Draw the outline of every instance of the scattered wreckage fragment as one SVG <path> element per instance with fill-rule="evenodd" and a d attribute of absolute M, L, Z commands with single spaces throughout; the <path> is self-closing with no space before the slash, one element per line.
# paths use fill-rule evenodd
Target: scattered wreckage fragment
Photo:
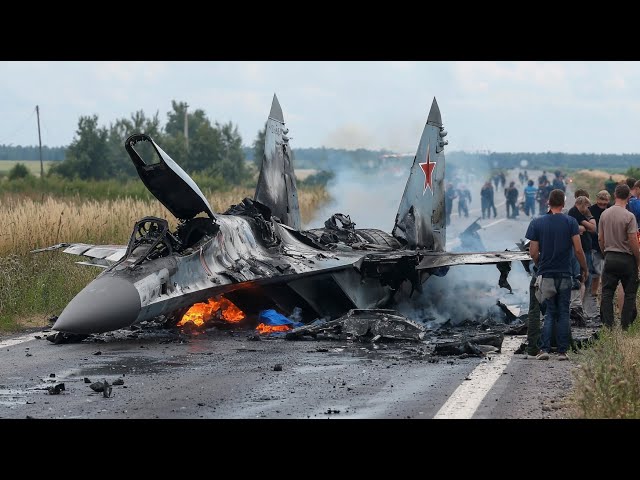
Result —
<path fill-rule="evenodd" d="M 425 327 L 418 323 L 409 319 L 393 310 L 385 309 L 352 309 L 346 315 L 334 320 L 320 322 L 296 328 L 286 334 L 285 338 L 289 340 L 297 340 L 306 337 L 342 340 L 353 339 L 360 341 L 368 341 L 372 342 L 383 341 L 422 341 L 426 333 Z"/>
<path fill-rule="evenodd" d="M 461 355 L 465 354 L 483 356 L 492 352 L 500 353 L 502 344 L 504 339 L 504 334 L 500 333 L 496 334 L 481 335 L 469 337 L 459 341 L 450 341 L 437 343 L 434 349 L 434 354 L 446 356 L 451 355 Z"/>

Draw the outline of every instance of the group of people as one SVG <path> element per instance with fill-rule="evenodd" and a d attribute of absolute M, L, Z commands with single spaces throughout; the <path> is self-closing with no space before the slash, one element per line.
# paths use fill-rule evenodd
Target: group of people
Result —
<path fill-rule="evenodd" d="M 497 212 L 494 201 L 494 188 L 489 180 L 483 186 L 480 193 L 481 201 L 482 219 L 490 218 L 492 212 L 495 219 Z M 520 207 L 518 204 L 519 192 L 515 185 L 515 182 L 511 181 L 508 188 L 503 189 L 506 201 L 507 218 L 518 218 Z M 529 186 L 525 188 L 525 214 L 534 216 L 533 205 L 527 201 L 527 195 L 531 194 L 529 187 L 534 183 L 529 179 Z M 535 199 L 535 190 L 534 197 Z"/>
<path fill-rule="evenodd" d="M 640 251 L 638 226 L 640 221 L 640 182 L 630 178 L 613 188 L 613 199 L 608 189 L 601 190 L 592 205 L 587 190 L 576 189 L 574 206 L 565 214 L 565 190 L 553 187 L 549 193 L 545 213 L 531 221 L 525 236 L 530 240 L 530 253 L 535 265 L 530 286 L 530 306 L 528 318 L 528 353 L 541 360 L 547 360 L 554 344 L 560 361 L 566 359 L 571 337 L 571 318 L 574 312 L 579 319 L 585 315 L 593 319 L 599 317 L 605 326 L 611 328 L 615 322 L 613 305 L 616 289 L 619 289 L 618 305 L 621 312 L 621 325 L 626 331 L 638 315 L 635 304 L 640 266 Z M 600 286 L 602 290 L 600 306 L 597 302 L 597 294 Z M 544 315 L 544 328 L 540 328 L 540 312 Z"/>
<path fill-rule="evenodd" d="M 453 183 L 448 183 L 444 194 L 445 200 L 446 225 L 450 225 L 451 221 L 451 215 L 453 208 L 453 203 L 454 199 L 458 198 L 458 215 L 461 217 L 469 217 L 469 203 L 471 203 L 471 193 L 465 184 L 460 184 L 455 189 Z"/>
<path fill-rule="evenodd" d="M 547 176 L 547 172 L 543 171 L 542 175 L 538 179 L 538 186 L 536 186 L 533 180 L 529 179 L 527 171 L 519 172 L 519 179 L 521 183 L 527 182 L 523 190 L 522 201 L 520 201 L 520 193 L 514 181 L 510 182 L 509 186 L 503 189 L 506 203 L 507 218 L 515 219 L 519 218 L 520 211 L 523 210 L 525 216 L 533 218 L 536 214 L 536 210 L 535 206 L 537 201 L 539 206 L 538 213 L 541 215 L 547 211 L 547 204 L 550 193 L 553 189 L 559 189 L 566 192 L 566 184 L 562 172 L 558 170 L 554 173 L 554 179 L 550 182 Z M 483 186 L 480 193 L 481 200 L 482 218 L 490 218 L 492 212 L 495 219 L 497 213 L 494 201 L 494 188 L 489 180 Z M 493 181 L 497 189 L 499 184 L 504 186 L 506 182 L 504 174 L 502 172 L 493 176 Z"/>

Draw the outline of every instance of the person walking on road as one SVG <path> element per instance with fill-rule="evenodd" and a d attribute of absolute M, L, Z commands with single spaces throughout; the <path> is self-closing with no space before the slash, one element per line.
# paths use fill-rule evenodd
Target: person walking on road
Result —
<path fill-rule="evenodd" d="M 463 213 L 465 218 L 469 216 L 468 204 L 471 203 L 471 194 L 468 188 L 464 184 L 459 186 L 458 193 L 458 214 L 462 219 Z"/>

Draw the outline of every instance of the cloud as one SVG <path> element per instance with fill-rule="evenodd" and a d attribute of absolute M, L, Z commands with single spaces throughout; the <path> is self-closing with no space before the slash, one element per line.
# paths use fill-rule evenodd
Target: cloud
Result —
<path fill-rule="evenodd" d="M 0 62 L 0 101 L 4 115 L 0 117 L 0 138 L 18 145 L 25 141 L 21 136 L 3 138 L 15 131 L 15 119 L 26 118 L 37 104 L 44 120 L 50 123 L 49 145 L 66 145 L 73 139 L 79 116 L 97 114 L 103 125 L 141 109 L 150 114 L 159 111 L 164 122 L 172 100 L 187 101 L 191 108 L 202 108 L 212 121 L 233 121 L 248 145 L 265 122 L 274 92 L 278 95 L 292 136 L 299 147 L 340 146 L 351 148 L 389 148 L 403 151 L 415 149 L 433 97 L 437 97 L 445 125 L 450 134 L 450 149 L 482 147 L 494 151 L 542 151 L 562 149 L 574 152 L 608 151 L 612 153 L 639 151 L 635 133 L 640 127 L 640 90 L 631 87 L 640 83 L 640 62 L 526 62 L 466 61 L 462 62 L 314 61 L 242 62 L 212 61 L 161 62 L 62 61 L 58 62 Z"/>

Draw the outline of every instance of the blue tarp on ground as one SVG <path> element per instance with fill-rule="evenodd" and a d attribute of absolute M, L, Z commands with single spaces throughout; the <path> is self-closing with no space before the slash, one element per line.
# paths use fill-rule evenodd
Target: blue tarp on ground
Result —
<path fill-rule="evenodd" d="M 259 322 L 266 324 L 264 325 L 272 326 L 287 325 L 293 328 L 305 325 L 300 322 L 294 322 L 285 316 L 272 309 L 267 309 L 269 310 L 264 310 L 259 313 Z"/>

